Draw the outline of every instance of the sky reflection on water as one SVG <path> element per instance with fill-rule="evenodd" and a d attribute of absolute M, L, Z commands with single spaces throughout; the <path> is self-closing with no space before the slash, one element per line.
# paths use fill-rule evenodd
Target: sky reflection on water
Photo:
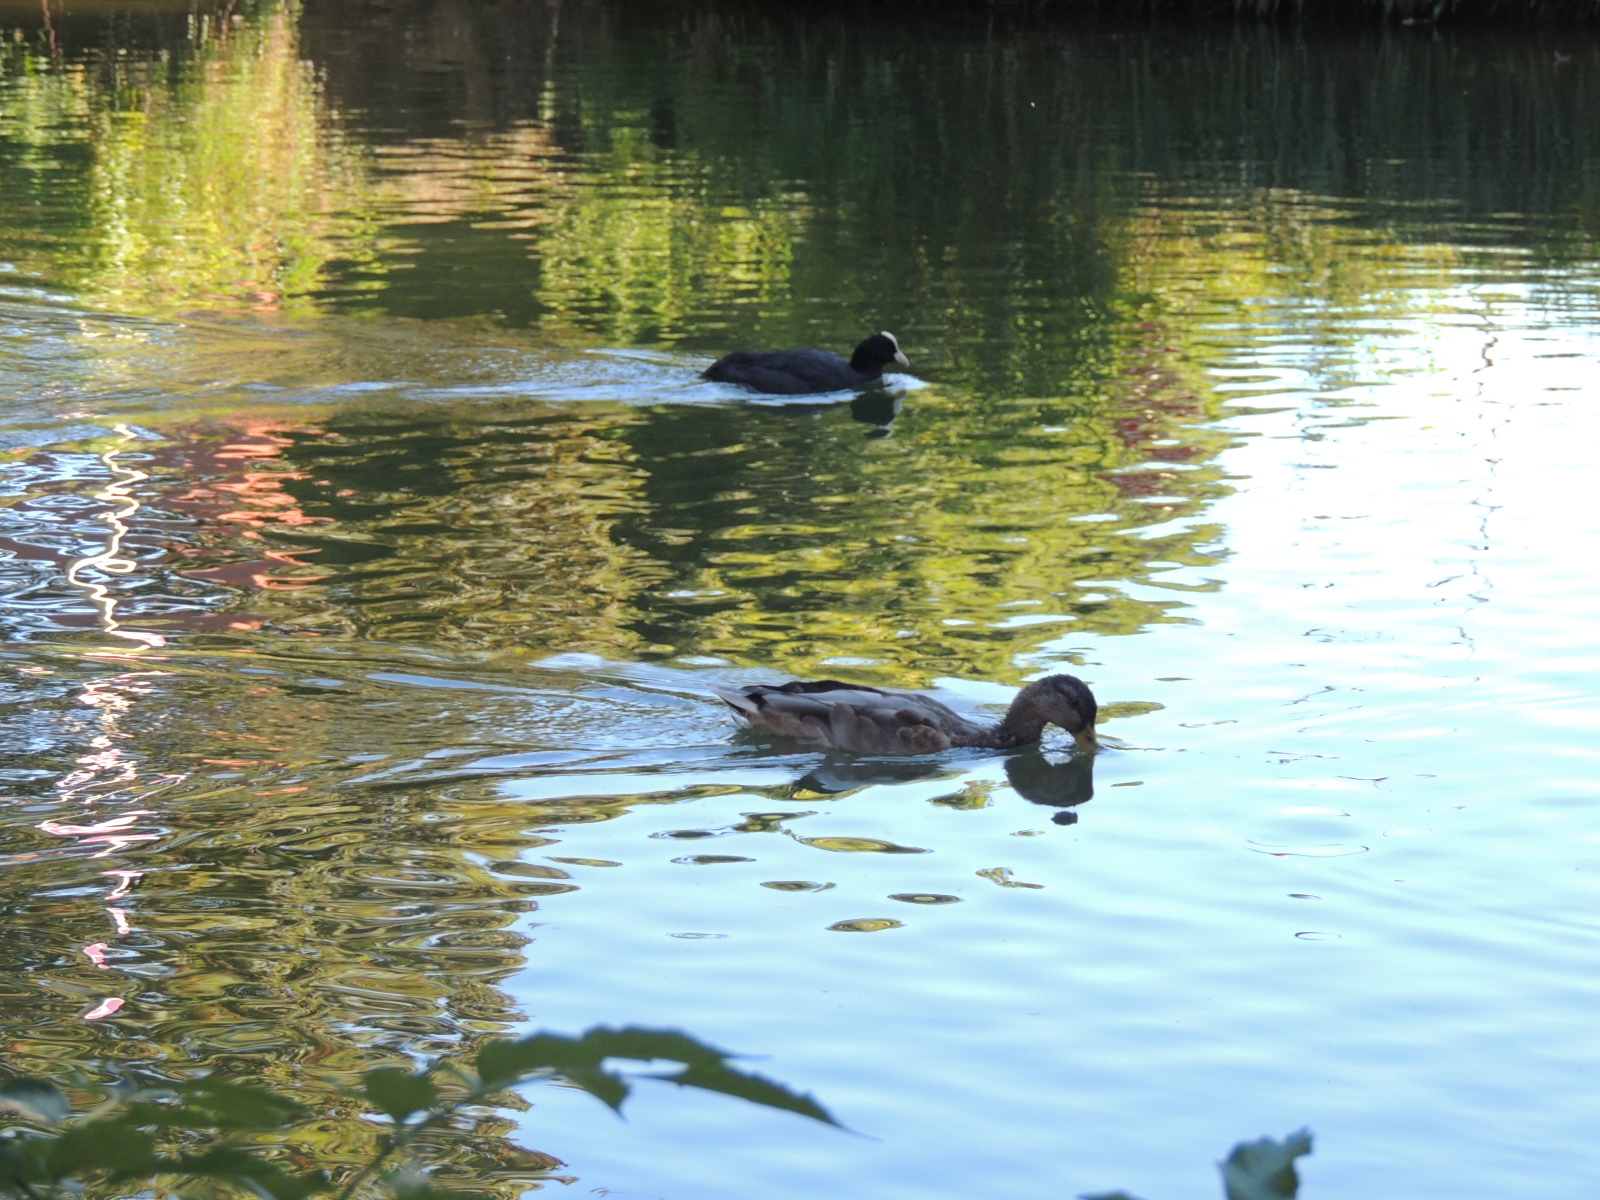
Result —
<path fill-rule="evenodd" d="M 810 163 L 808 208 L 787 191 L 726 218 L 741 262 L 796 261 L 795 271 L 707 287 L 650 237 L 681 227 L 703 200 L 684 164 L 738 141 L 741 114 L 704 126 L 744 54 L 770 62 L 770 30 L 728 34 L 705 82 L 686 40 L 656 76 L 678 117 L 620 106 L 641 43 L 591 25 L 554 79 L 557 113 L 502 113 L 473 150 L 565 197 L 537 312 L 493 316 L 527 269 L 483 270 L 476 323 L 451 320 L 506 230 L 475 233 L 457 145 L 422 136 L 457 100 L 413 98 L 390 132 L 330 120 L 327 97 L 367 77 L 299 71 L 331 27 L 314 5 L 302 29 L 269 4 L 163 102 L 227 125 L 268 66 L 296 145 L 353 189 L 383 179 L 381 238 L 344 208 L 297 230 L 336 248 L 368 236 L 374 262 L 421 247 L 403 285 L 356 289 L 332 252 L 299 292 L 265 277 L 180 321 L 168 303 L 220 278 L 199 254 L 145 295 L 143 269 L 88 270 L 99 229 L 5 227 L 20 286 L 3 302 L 0 553 L 9 946 L 0 1010 L 14 1057 L 252 1073 L 326 1104 L 358 1071 L 511 1029 L 644 1022 L 771 1058 L 770 1073 L 820 1097 L 861 1139 L 760 1109 L 642 1088 L 627 1126 L 557 1088 L 489 1120 L 470 1152 L 490 1156 L 513 1129 L 591 1187 L 677 1197 L 1068 1195 L 1118 1186 L 1152 1198 L 1210 1192 L 1216 1149 L 1258 1131 L 1317 1130 L 1304 1193 L 1496 1199 L 1528 1189 L 1580 1196 L 1594 1177 L 1592 1059 L 1596 640 L 1588 616 L 1597 277 L 1570 188 L 1585 159 L 1486 160 L 1479 175 L 1385 176 L 1359 196 L 1247 139 L 1242 190 L 1212 158 L 1166 159 L 1158 121 L 1130 163 L 1025 180 L 1090 221 L 1008 275 L 1019 240 L 930 198 L 827 207 L 857 177 L 815 165 L 798 136 L 705 166 L 761 193 L 776 154 Z M 994 711 L 1023 677 L 1066 665 L 1092 682 L 1111 715 L 1092 767 L 1049 738 L 1042 751 L 886 764 L 767 744 L 735 728 L 706 685 L 820 673 L 937 690 L 954 706 Z M 846 404 L 797 411 L 709 395 L 693 373 L 719 339 L 840 336 L 858 320 L 844 303 L 813 324 L 796 277 L 860 283 L 878 268 L 845 263 L 881 203 L 946 238 L 960 269 L 930 272 L 895 320 L 928 386 L 906 392 L 890 438 L 868 438 Z M 1098 79 L 1136 80 L 1167 43 L 1084 39 Z M 1387 42 L 1330 55 L 1400 80 L 1439 50 Z M 762 101 L 804 128 L 824 48 Z M 422 219 L 426 177 L 457 251 L 382 224 L 398 211 Z M 636 274 L 561 270 L 583 246 L 638 249 Z M 1580 83 L 1505 69 L 1497 85 L 1563 105 Z M 343 1109 L 318 1152 L 353 1159 L 372 1131 Z M 1394 224 L 1372 215 L 1405 191 L 1460 206 Z M 66 140 L 0 129 L 8 155 L 59 155 Z M 9 94 L 55 97 L 93 77 L 48 72 Z M 1463 58 L 1528 65 L 1530 47 L 1460 44 Z M 1058 86 L 1033 40 L 1010 82 Z M 993 61 L 955 35 L 929 55 Z M 967 319 L 1004 310 L 1017 319 L 1004 337 Z M 1302 47 L 1243 39 L 1292 67 Z M 1060 150 L 1043 126 L 1007 145 Z M 90 86 L 78 122 L 115 107 Z M 956 112 L 973 84 L 963 75 L 940 102 Z M 1119 126 L 1082 135 L 1110 155 Z"/>

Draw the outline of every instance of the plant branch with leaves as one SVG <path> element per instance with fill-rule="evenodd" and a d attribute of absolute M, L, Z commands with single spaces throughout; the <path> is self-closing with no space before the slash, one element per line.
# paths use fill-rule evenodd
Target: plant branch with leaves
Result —
<path fill-rule="evenodd" d="M 414 1072 L 384 1067 L 367 1072 L 356 1095 L 388 1122 L 377 1151 L 368 1162 L 339 1179 L 320 1169 L 292 1169 L 266 1156 L 271 1151 L 246 1140 L 289 1130 L 309 1116 L 300 1106 L 271 1092 L 210 1077 L 173 1084 L 123 1080 L 104 1085 L 81 1075 L 60 1083 L 15 1075 L 0 1086 L 0 1195 L 33 1200 L 67 1200 L 95 1184 L 142 1184 L 173 1195 L 216 1195 L 219 1186 L 270 1200 L 301 1200 L 320 1193 L 336 1193 L 336 1200 L 362 1200 L 383 1190 L 404 1200 L 427 1200 L 452 1194 L 432 1184 L 427 1160 L 417 1157 L 421 1135 L 450 1125 L 454 1117 L 521 1084 L 549 1081 L 585 1090 L 619 1113 L 636 1077 L 721 1093 L 837 1126 L 836 1120 L 810 1097 L 730 1065 L 731 1056 L 678 1031 L 596 1027 L 575 1038 L 549 1033 L 483 1043 L 470 1064 L 442 1059 Z M 676 1070 L 627 1072 L 623 1062 L 680 1064 Z M 69 1091 L 92 1099 L 88 1107 L 75 1109 Z"/>

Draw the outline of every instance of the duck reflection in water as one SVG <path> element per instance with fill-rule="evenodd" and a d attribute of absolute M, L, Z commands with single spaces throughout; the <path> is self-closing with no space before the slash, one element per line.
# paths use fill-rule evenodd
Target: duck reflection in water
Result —
<path fill-rule="evenodd" d="M 798 790 L 827 795 L 843 794 L 882 784 L 908 783 L 933 778 L 955 778 L 961 773 L 940 763 L 923 761 L 895 762 L 860 758 L 851 754 L 831 753 L 792 785 Z"/>
<path fill-rule="evenodd" d="M 1078 818 L 1075 807 L 1094 798 L 1093 775 L 1095 758 L 1087 756 L 1075 756 L 1060 762 L 1051 761 L 1036 749 L 1007 758 L 1005 766 L 1008 782 L 1017 793 L 1033 803 L 1060 809 L 1051 818 L 1054 823 L 1064 825 L 1075 824 Z"/>
<path fill-rule="evenodd" d="M 1076 807 L 1094 798 L 1094 757 L 1076 755 L 1061 761 L 1053 761 L 1035 749 L 1006 758 L 1005 769 L 1008 783 L 1017 794 L 1034 804 L 1060 809 L 1050 817 L 1055 824 L 1070 825 L 1078 822 Z M 930 779 L 957 778 L 963 773 L 936 762 L 896 762 L 832 753 L 793 783 L 794 791 L 822 795 L 841 795 L 878 785 L 907 783 Z"/>

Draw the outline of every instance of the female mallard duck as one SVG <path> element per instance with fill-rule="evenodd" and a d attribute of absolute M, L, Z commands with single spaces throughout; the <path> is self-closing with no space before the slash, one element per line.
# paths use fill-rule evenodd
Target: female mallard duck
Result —
<path fill-rule="evenodd" d="M 777 735 L 868 754 L 906 755 L 932 753 L 955 747 L 1010 749 L 1037 741 L 1048 722 L 1064 727 L 1084 750 L 1092 752 L 1099 747 L 1093 730 L 1098 706 L 1088 686 L 1072 675 L 1053 675 L 1031 682 L 1016 696 L 1003 720 L 991 725 L 968 720 L 936 700 L 919 694 L 889 691 L 830 680 L 812 682 L 796 681 L 780 686 L 756 685 L 735 690 L 712 686 L 712 690 L 754 728 Z"/>

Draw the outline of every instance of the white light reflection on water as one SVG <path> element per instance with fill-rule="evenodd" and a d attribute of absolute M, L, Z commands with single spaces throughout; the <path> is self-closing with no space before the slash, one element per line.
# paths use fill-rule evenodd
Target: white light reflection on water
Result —
<path fill-rule="evenodd" d="M 120 458 L 139 436 L 124 423 L 112 426 L 124 443 L 124 447 L 108 449 L 99 456 L 114 480 L 92 495 L 112 506 L 98 514 L 98 519 L 108 527 L 106 544 L 94 553 L 79 557 L 66 566 L 64 576 L 69 585 L 82 591 L 97 614 L 101 628 L 110 636 L 134 642 L 147 647 L 161 647 L 167 640 L 158 634 L 126 628 L 116 615 L 117 599 L 104 584 L 85 572 L 124 576 L 138 570 L 139 563 L 122 555 L 122 543 L 129 533 L 128 521 L 141 509 L 141 502 L 128 489 L 149 477 L 147 473 L 123 463 Z"/>

